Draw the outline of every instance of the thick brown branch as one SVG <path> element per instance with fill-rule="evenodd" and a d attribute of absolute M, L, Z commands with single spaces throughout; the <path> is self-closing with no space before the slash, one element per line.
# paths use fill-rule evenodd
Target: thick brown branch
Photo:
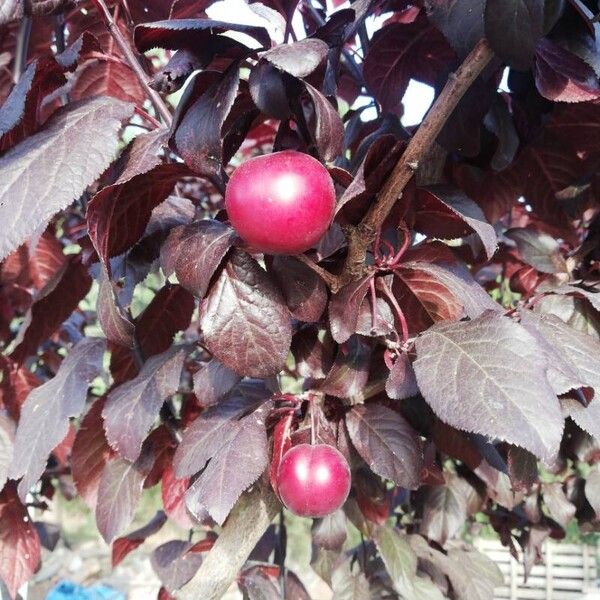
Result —
<path fill-rule="evenodd" d="M 162 97 L 148 85 L 148 76 L 137 57 L 130 44 L 123 35 L 108 9 L 104 0 L 92 0 L 101 14 L 109 31 L 138 79 L 148 97 L 152 102 L 157 112 L 161 117 L 166 125 L 170 126 L 172 119 L 172 115 Z"/>
<path fill-rule="evenodd" d="M 177 600 L 219 600 L 235 580 L 251 552 L 279 511 L 281 505 L 268 485 L 257 483 L 251 491 L 243 494 L 234 507 L 225 524 L 215 544 L 206 557 L 194 578 L 176 594 Z"/>
<path fill-rule="evenodd" d="M 352 231 L 349 237 L 349 249 L 343 273 L 338 279 L 337 288 L 361 276 L 364 270 L 367 250 L 396 202 L 401 196 L 404 189 L 413 176 L 460 100 L 493 57 L 493 52 L 486 40 L 482 38 L 455 73 L 451 74 L 445 86 L 411 140 L 379 194 L 377 201 L 373 204 L 359 226 Z"/>

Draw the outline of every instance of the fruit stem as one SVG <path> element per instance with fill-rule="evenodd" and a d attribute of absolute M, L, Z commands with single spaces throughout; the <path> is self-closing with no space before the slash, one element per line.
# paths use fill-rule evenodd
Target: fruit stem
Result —
<path fill-rule="evenodd" d="M 311 445 L 316 445 L 316 431 L 315 418 L 314 401 L 314 397 L 311 396 L 309 399 L 310 423 L 311 421 Z"/>

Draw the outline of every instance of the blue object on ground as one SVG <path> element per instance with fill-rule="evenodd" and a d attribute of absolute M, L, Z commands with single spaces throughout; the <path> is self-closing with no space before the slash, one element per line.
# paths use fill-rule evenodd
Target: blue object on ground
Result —
<path fill-rule="evenodd" d="M 126 600 L 125 595 L 119 591 L 103 585 L 96 585 L 86 588 L 69 581 L 63 580 L 56 585 L 47 595 L 46 600 Z"/>

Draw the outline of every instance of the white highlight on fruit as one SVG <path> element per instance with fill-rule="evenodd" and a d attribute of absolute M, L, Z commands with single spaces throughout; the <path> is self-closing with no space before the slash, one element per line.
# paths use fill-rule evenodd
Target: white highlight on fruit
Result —
<path fill-rule="evenodd" d="M 326 466 L 322 465 L 317 468 L 315 475 L 315 479 L 318 483 L 322 484 L 327 483 L 330 479 L 330 471 Z"/>
<path fill-rule="evenodd" d="M 294 174 L 290 173 L 291 174 L 283 174 L 276 179 L 273 192 L 278 201 L 288 203 L 296 200 L 297 187 L 303 184 L 301 178 Z"/>

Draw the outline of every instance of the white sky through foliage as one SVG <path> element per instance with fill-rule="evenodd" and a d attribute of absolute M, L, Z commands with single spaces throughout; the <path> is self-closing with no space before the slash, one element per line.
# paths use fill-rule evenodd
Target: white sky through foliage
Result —
<path fill-rule="evenodd" d="M 217 20 L 262 26 L 268 29 L 273 39 L 279 42 L 283 41 L 283 20 L 278 14 L 262 5 L 253 4 L 252 8 L 243 0 L 222 0 L 209 7 L 206 11 L 210 18 Z M 411 80 L 403 100 L 405 111 L 401 121 L 406 126 L 418 124 L 433 101 L 434 92 L 432 87 L 413 80 Z M 365 24 L 370 35 L 379 28 L 389 15 L 382 15 L 375 18 L 370 17 Z M 300 39 L 304 36 L 301 16 L 296 12 L 293 23 L 294 29 Z M 231 32 L 230 35 L 256 48 L 257 42 L 248 36 Z M 374 109 L 366 109 L 362 114 L 362 119 L 369 120 L 375 118 L 376 114 Z M 355 108 L 371 102 L 371 98 L 359 97 L 354 106 Z M 350 2 L 345 2 L 335 10 L 340 10 L 350 6 Z M 256 11 L 263 12 L 266 16 L 270 15 L 270 19 L 260 16 Z M 276 26 L 277 20 L 281 20 L 281 27 Z M 360 46 L 357 50 L 360 54 Z"/>

